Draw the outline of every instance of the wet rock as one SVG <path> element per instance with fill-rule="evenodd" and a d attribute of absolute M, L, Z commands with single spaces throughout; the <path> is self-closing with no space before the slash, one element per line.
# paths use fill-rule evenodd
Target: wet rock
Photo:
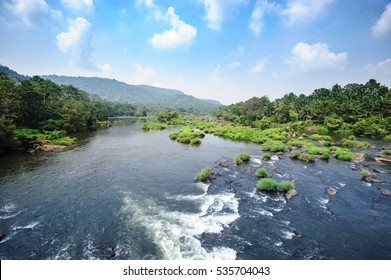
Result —
<path fill-rule="evenodd" d="M 379 173 L 388 173 L 386 171 L 378 169 L 372 169 L 372 172 Z"/>
<path fill-rule="evenodd" d="M 301 237 L 301 233 L 296 229 L 293 230 L 294 235 L 291 237 L 294 239 Z"/>
<path fill-rule="evenodd" d="M 383 180 L 372 174 L 370 175 L 365 177 L 364 180 L 371 183 L 380 183 L 384 182 Z"/>
<path fill-rule="evenodd" d="M 385 155 L 376 155 L 378 156 L 373 158 L 378 162 L 391 162 L 391 156 Z"/>
<path fill-rule="evenodd" d="M 356 163 L 360 163 L 364 161 L 365 161 L 365 154 L 363 153 L 358 153 L 356 157 L 353 159 L 352 158 L 352 162 Z"/>
<path fill-rule="evenodd" d="M 97 246 L 93 249 L 93 251 L 94 255 L 100 259 L 104 259 L 108 260 L 113 259 L 116 255 L 114 248 L 104 244 L 102 244 Z"/>
<path fill-rule="evenodd" d="M 46 145 L 38 146 L 35 150 L 35 151 L 40 152 L 50 152 L 61 151 L 65 149 L 67 147 L 65 146 L 58 145 L 44 144 Z"/>
<path fill-rule="evenodd" d="M 383 188 L 381 189 L 380 190 L 380 191 L 383 195 L 391 197 L 391 191 L 387 189 Z"/>
<path fill-rule="evenodd" d="M 0 234 L 0 241 L 1 241 L 5 238 L 5 234 L 1 233 Z"/>
<path fill-rule="evenodd" d="M 285 193 L 285 197 L 288 201 L 289 200 L 294 196 L 298 195 L 298 191 L 295 189 L 291 189 Z"/>
<path fill-rule="evenodd" d="M 220 163 L 219 162 L 219 166 L 226 168 L 229 168 L 230 167 L 230 163 L 228 161 L 224 161 Z"/>
<path fill-rule="evenodd" d="M 338 190 L 334 187 L 331 187 L 327 188 L 327 194 L 331 197 L 335 196 L 337 194 Z"/>

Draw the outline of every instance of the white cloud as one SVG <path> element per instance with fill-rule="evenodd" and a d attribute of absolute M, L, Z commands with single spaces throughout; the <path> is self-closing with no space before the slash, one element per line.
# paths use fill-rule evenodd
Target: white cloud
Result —
<path fill-rule="evenodd" d="M 165 31 L 159 34 L 155 34 L 150 40 L 150 42 L 154 48 L 162 48 L 162 49 L 179 47 L 180 46 L 187 45 L 191 44 L 193 40 L 197 33 L 196 28 L 180 20 L 179 16 L 175 14 L 175 9 L 171 6 L 167 11 L 167 16 L 169 20 L 172 29 Z"/>
<path fill-rule="evenodd" d="M 110 73 L 112 70 L 112 66 L 109 64 L 97 64 L 97 67 L 101 72 L 106 73 Z"/>
<path fill-rule="evenodd" d="M 136 6 L 143 6 L 143 5 L 147 7 L 153 19 L 158 20 L 166 20 L 164 13 L 160 7 L 155 4 L 153 0 L 136 0 L 135 3 Z"/>
<path fill-rule="evenodd" d="M 337 69 L 342 70 L 344 67 L 347 60 L 348 54 L 345 52 L 340 53 L 336 53 L 330 52 L 327 44 L 321 43 L 316 43 L 312 45 L 307 44 L 299 41 L 291 51 L 291 61 L 294 67 L 303 72 L 310 70 L 323 69 Z"/>
<path fill-rule="evenodd" d="M 252 14 L 249 21 L 248 27 L 254 34 L 254 35 L 258 37 L 262 31 L 264 26 L 263 21 L 264 14 L 269 10 L 274 9 L 276 5 L 275 3 L 271 3 L 270 4 L 268 0 L 257 0 L 257 1 L 252 12 Z"/>
<path fill-rule="evenodd" d="M 57 19 L 62 19 L 63 17 L 62 12 L 57 10 L 51 9 L 48 5 L 45 0 L 14 0 L 11 2 L 5 2 L 4 5 L 5 9 L 16 19 L 16 21 L 21 23 L 25 26 L 29 27 L 46 23 L 48 18 Z"/>
<path fill-rule="evenodd" d="M 263 59 L 258 59 L 255 64 L 255 66 L 250 69 L 249 72 L 252 74 L 256 74 L 262 72 L 265 67 L 268 61 L 268 58 L 261 58 Z"/>
<path fill-rule="evenodd" d="M 60 51 L 64 53 L 68 53 L 71 55 L 71 59 L 70 63 L 75 66 L 80 66 L 85 68 L 89 68 L 94 67 L 91 61 L 91 56 L 92 50 L 91 46 L 90 23 L 89 21 L 81 17 L 79 17 L 74 20 L 68 18 L 68 31 L 60 33 L 56 36 L 57 40 L 57 44 Z"/>
<path fill-rule="evenodd" d="M 222 23 L 223 23 L 227 16 L 229 16 L 235 11 L 236 11 L 239 6 L 247 4 L 248 0 L 199 0 L 203 4 L 206 12 L 206 18 L 208 22 L 208 27 L 216 31 L 220 31 Z"/>
<path fill-rule="evenodd" d="M 154 78 L 156 74 L 156 73 L 153 69 L 148 67 L 146 68 L 144 68 L 141 64 L 137 63 L 133 63 L 132 66 L 135 72 L 133 81 L 137 84 L 153 84 L 155 83 Z"/>
<path fill-rule="evenodd" d="M 77 12 L 88 12 L 93 10 L 94 9 L 94 5 L 93 0 L 61 0 L 62 4 L 69 9 L 74 11 Z"/>
<path fill-rule="evenodd" d="M 234 61 L 226 66 L 229 67 L 227 68 L 233 69 L 237 68 L 241 66 L 241 63 L 238 61 Z"/>
<path fill-rule="evenodd" d="M 281 11 L 282 15 L 286 17 L 288 25 L 293 25 L 302 22 L 309 22 L 318 18 L 324 12 L 326 8 L 336 0 L 288 0 L 286 8 Z"/>
<path fill-rule="evenodd" d="M 216 83 L 221 81 L 222 79 L 220 75 L 220 70 L 221 66 L 219 65 L 217 65 L 215 69 L 212 72 L 209 77 L 209 80 L 212 82 Z"/>
<path fill-rule="evenodd" d="M 384 11 L 376 23 L 372 28 L 372 32 L 374 36 L 379 37 L 391 31 L 391 3 L 387 4 Z"/>

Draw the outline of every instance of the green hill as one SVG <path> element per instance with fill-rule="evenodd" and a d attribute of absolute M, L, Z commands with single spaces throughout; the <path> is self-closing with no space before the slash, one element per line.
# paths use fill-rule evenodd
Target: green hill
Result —
<path fill-rule="evenodd" d="M 58 84 L 70 84 L 91 94 L 110 101 L 129 102 L 138 105 L 166 108 L 190 112 L 211 112 L 223 105 L 216 101 L 199 99 L 189 95 L 187 95 L 178 90 L 168 89 L 144 85 L 131 85 L 112 79 L 92 77 L 75 77 L 51 75 L 42 76 L 42 78 L 48 79 Z"/>

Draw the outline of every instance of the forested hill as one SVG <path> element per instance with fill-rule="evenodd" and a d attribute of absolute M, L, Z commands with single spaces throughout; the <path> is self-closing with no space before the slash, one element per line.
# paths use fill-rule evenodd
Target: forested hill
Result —
<path fill-rule="evenodd" d="M 42 76 L 42 78 L 48 79 L 58 84 L 72 85 L 91 94 L 99 96 L 99 97 L 110 101 L 129 102 L 133 104 L 151 106 L 173 108 L 171 109 L 189 112 L 211 112 L 220 106 L 222 106 L 219 102 L 211 100 L 202 100 L 186 94 L 178 90 L 168 89 L 142 85 L 131 85 L 112 79 L 92 77 L 73 77 L 65 76 L 49 75 L 47 76 Z"/>
<path fill-rule="evenodd" d="M 18 82 L 29 79 L 27 78 L 29 77 L 20 74 L 13 70 L 7 67 L 0 64 L 0 72 L 4 73 L 5 74 L 11 79 L 14 81 L 20 81 Z"/>

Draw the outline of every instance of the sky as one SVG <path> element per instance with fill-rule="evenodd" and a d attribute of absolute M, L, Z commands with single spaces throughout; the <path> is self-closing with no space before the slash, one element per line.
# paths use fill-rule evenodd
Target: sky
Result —
<path fill-rule="evenodd" d="M 316 88 L 330 88 L 335 84 L 364 83 L 372 78 L 391 88 L 391 1 L 378 0 L 156 0 L 0 0 L 0 63 L 22 74 L 29 75 L 44 75 L 49 74 L 111 78 L 131 84 L 144 84 L 181 90 L 185 93 L 200 98 L 217 100 L 227 105 L 248 99 L 254 96 L 267 96 L 273 100 L 291 92 L 309 94 Z"/>

